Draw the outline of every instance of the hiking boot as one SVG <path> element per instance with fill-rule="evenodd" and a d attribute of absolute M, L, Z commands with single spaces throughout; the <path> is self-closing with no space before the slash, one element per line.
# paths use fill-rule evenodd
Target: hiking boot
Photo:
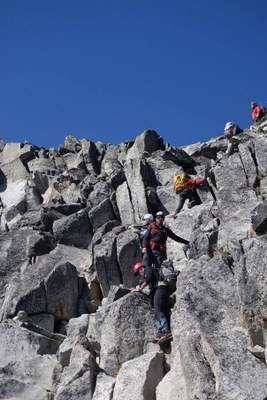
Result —
<path fill-rule="evenodd" d="M 163 333 L 159 340 L 158 339 L 158 344 L 162 344 L 169 341 L 172 341 L 173 339 L 172 333 L 170 331 L 166 331 L 168 332 Z"/>

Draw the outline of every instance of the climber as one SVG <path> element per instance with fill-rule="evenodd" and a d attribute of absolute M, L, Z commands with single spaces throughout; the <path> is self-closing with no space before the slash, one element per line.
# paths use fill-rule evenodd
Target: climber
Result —
<path fill-rule="evenodd" d="M 153 221 L 154 219 L 152 214 L 145 214 L 143 218 L 144 224 L 140 225 L 131 225 L 127 228 L 129 229 L 133 228 L 135 231 L 139 236 L 141 240 L 142 240 L 148 228 Z"/>
<path fill-rule="evenodd" d="M 228 141 L 227 149 L 225 154 L 228 156 L 232 155 L 237 148 L 238 150 L 238 140 L 234 137 L 240 133 L 244 132 L 243 131 L 235 122 L 227 122 L 224 129 L 224 137 L 229 140 Z"/>
<path fill-rule="evenodd" d="M 258 106 L 256 102 L 251 102 L 252 116 L 252 121 L 254 125 L 262 119 L 265 114 L 265 113 L 262 107 Z"/>
<path fill-rule="evenodd" d="M 158 333 L 158 337 L 169 334 L 167 327 L 168 327 L 167 319 L 162 317 L 162 308 L 165 303 L 165 298 L 168 297 L 165 290 L 157 290 L 159 281 L 161 281 L 160 272 L 159 274 L 160 268 L 163 262 L 167 257 L 166 252 L 166 242 L 168 237 L 177 242 L 186 244 L 191 247 L 195 247 L 193 243 L 176 235 L 173 231 L 164 225 L 164 212 L 158 211 L 155 218 L 155 223 L 151 224 L 146 233 L 143 239 L 143 253 L 147 255 L 145 262 L 146 266 L 145 267 L 144 282 L 141 286 L 141 290 L 147 285 L 149 285 L 151 292 L 150 296 L 151 302 L 156 313 Z M 162 340 L 164 340 L 163 336 Z"/>
<path fill-rule="evenodd" d="M 145 214 L 143 218 L 144 224 L 140 225 L 131 225 L 127 228 L 129 229 L 133 228 L 135 233 L 137 233 L 139 237 L 141 246 L 142 244 L 142 240 L 147 230 L 152 222 L 153 222 L 154 218 L 152 214 Z M 143 260 L 144 263 L 146 260 L 147 255 L 146 254 L 142 254 Z"/>
<path fill-rule="evenodd" d="M 156 319 L 156 325 L 157 333 L 155 337 L 155 341 L 161 344 L 172 340 L 172 335 L 170 329 L 170 319 L 171 309 L 169 298 L 170 300 L 170 295 L 174 293 L 176 287 L 176 283 L 177 275 L 180 272 L 175 272 L 172 262 L 169 260 L 167 261 L 163 261 L 162 266 L 157 272 L 158 280 L 154 283 L 154 287 L 153 306 Z M 146 280 L 145 267 L 144 263 L 140 262 L 134 265 L 133 270 L 135 276 L 139 275 L 141 278 L 138 287 L 132 290 L 132 292 L 142 292 L 148 284 Z M 166 274 L 163 273 L 164 270 L 167 270 L 168 279 L 171 276 L 176 279 L 172 282 L 166 279 Z M 150 296 L 152 295 L 152 291 L 150 291 Z"/>
<path fill-rule="evenodd" d="M 187 178 L 186 173 L 181 174 L 183 175 L 176 175 L 174 178 L 174 187 L 176 194 L 179 194 L 178 204 L 174 213 L 172 216 L 173 220 L 177 218 L 177 214 L 180 212 L 183 207 L 184 204 L 187 199 L 189 200 L 188 207 L 189 208 L 191 208 L 202 203 L 196 191 L 195 186 L 201 185 L 205 183 L 206 179 L 206 178 L 199 179 L 195 179 Z M 179 182 L 178 181 L 178 177 L 179 179 L 180 177 Z M 179 188 L 178 186 L 179 183 Z"/>

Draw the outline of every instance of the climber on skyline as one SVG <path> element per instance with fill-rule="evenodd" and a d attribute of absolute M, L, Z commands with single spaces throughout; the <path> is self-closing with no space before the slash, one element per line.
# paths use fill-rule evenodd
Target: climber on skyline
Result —
<path fill-rule="evenodd" d="M 243 132 L 243 130 L 234 122 L 227 122 L 224 129 L 224 138 L 228 140 L 228 143 L 226 153 L 225 151 L 226 156 L 228 156 L 232 155 L 234 151 L 238 149 L 238 139 L 233 137 Z"/>
<path fill-rule="evenodd" d="M 186 200 L 189 200 L 188 204 L 188 208 L 191 208 L 202 203 L 196 191 L 195 186 L 198 186 L 204 184 L 206 180 L 205 178 L 199 179 L 195 179 L 187 178 L 186 172 L 182 174 L 175 176 L 173 181 L 174 183 L 174 190 L 179 196 L 178 200 L 178 204 L 172 217 L 174 219 L 176 219 L 178 214 L 182 209 Z"/>
<path fill-rule="evenodd" d="M 264 111 L 263 107 L 258 106 L 256 102 L 251 102 L 252 116 L 252 120 L 253 124 L 255 124 L 261 120 L 265 114 Z"/>

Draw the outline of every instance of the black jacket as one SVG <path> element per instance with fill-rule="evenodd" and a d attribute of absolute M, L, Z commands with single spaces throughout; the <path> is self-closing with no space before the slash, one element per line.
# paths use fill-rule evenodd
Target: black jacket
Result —
<path fill-rule="evenodd" d="M 160 226 L 156 224 L 152 224 L 148 229 L 143 239 L 142 244 L 142 248 L 146 247 L 147 249 L 151 249 L 151 245 L 150 242 L 153 242 L 159 245 L 161 245 L 159 244 L 165 245 L 166 242 L 168 237 L 175 241 L 180 243 L 189 244 L 189 241 L 182 238 L 178 236 L 169 228 L 165 226 L 164 225 Z"/>

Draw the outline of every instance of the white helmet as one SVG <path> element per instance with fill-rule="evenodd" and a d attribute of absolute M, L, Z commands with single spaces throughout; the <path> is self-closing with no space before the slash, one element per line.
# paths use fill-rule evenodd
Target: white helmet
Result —
<path fill-rule="evenodd" d="M 147 222 L 153 222 L 153 218 L 154 219 L 152 214 L 145 214 L 143 218 L 143 220 L 145 220 Z"/>

